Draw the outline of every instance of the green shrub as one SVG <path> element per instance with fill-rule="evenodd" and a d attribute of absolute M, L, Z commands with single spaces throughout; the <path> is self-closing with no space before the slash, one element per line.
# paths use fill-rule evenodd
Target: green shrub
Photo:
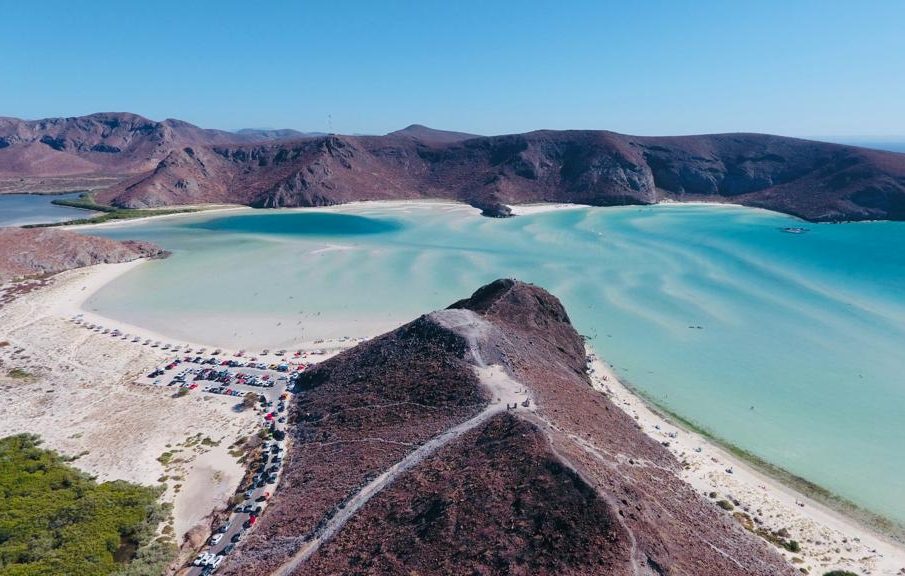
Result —
<path fill-rule="evenodd" d="M 32 376 L 32 374 L 22 369 L 18 368 L 12 368 L 7 372 L 8 377 L 15 379 L 21 379 L 19 380 L 30 379 Z"/>
<path fill-rule="evenodd" d="M 0 494 L 4 495 L 0 502 L 0 573 L 26 576 L 52 574 L 109 575 L 127 567 L 130 561 L 152 553 L 157 557 L 163 552 L 150 544 L 157 528 L 168 509 L 157 504 L 160 490 L 119 481 L 98 484 L 92 477 L 68 465 L 58 453 L 40 448 L 38 436 L 19 435 L 0 439 Z"/>
<path fill-rule="evenodd" d="M 849 571 L 841 570 L 835 570 L 833 571 L 827 572 L 822 576 L 858 576 L 858 574 Z"/>
<path fill-rule="evenodd" d="M 724 510 L 728 511 L 732 511 L 734 509 L 734 505 L 729 501 L 724 499 L 717 502 L 717 505 Z"/>

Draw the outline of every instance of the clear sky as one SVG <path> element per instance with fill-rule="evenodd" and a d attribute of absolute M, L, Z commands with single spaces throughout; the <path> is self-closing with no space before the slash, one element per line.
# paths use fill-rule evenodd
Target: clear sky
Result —
<path fill-rule="evenodd" d="M 263 127 L 379 134 L 414 123 L 484 134 L 572 128 L 608 129 L 636 135 L 747 131 L 818 137 L 905 135 L 905 1 L 732 1 L 476 1 L 462 0 L 280 1 L 182 0 L 178 2 L 0 0 L 0 115 L 30 118 L 79 115 L 99 111 L 132 111 L 158 120 L 172 117 L 215 128 Z"/>

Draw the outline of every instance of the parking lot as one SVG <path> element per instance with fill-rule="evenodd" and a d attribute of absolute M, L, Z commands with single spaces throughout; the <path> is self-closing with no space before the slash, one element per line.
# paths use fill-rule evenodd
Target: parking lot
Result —
<path fill-rule="evenodd" d="M 296 379 L 312 362 L 300 353 L 288 358 L 282 355 L 265 359 L 236 354 L 228 357 L 220 355 L 183 355 L 169 359 L 147 374 L 137 379 L 136 384 L 172 388 L 177 395 L 197 393 L 236 397 L 237 402 L 245 403 L 247 393 L 255 392 L 254 403 L 242 409 L 254 409 L 261 413 L 261 427 L 268 432 L 260 456 L 248 464 L 254 473 L 250 480 L 238 488 L 242 500 L 229 512 L 229 520 L 216 528 L 186 574 L 196 576 L 214 573 L 264 511 L 279 481 L 286 445 L 287 412 Z"/>

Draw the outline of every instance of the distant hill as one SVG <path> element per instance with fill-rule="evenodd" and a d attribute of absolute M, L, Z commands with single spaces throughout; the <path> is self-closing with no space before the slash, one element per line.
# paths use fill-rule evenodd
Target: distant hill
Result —
<path fill-rule="evenodd" d="M 33 121 L 0 118 L 0 191 L 51 186 L 55 179 L 114 177 L 119 181 L 96 195 L 99 200 L 118 206 L 143 207 L 211 202 L 234 202 L 259 207 L 327 205 L 359 200 L 436 198 L 464 201 L 485 210 L 488 215 L 507 215 L 506 205 L 530 202 L 569 202 L 601 206 L 681 201 L 728 202 L 780 211 L 815 221 L 882 219 L 905 220 L 905 154 L 762 134 L 721 134 L 672 137 L 639 137 L 604 131 L 543 131 L 490 137 L 435 130 L 417 125 L 383 136 L 299 135 L 294 131 L 250 131 L 239 133 L 203 129 L 175 120 L 156 122 L 131 114 L 98 114 L 84 117 Z"/>
<path fill-rule="evenodd" d="M 303 132 L 291 129 L 264 129 L 246 128 L 237 130 L 234 133 L 245 139 L 260 141 L 297 139 L 322 136 L 327 134 L 323 132 Z"/>
<path fill-rule="evenodd" d="M 478 136 L 466 133 L 440 130 L 430 128 L 426 126 L 418 124 L 412 124 L 405 128 L 388 134 L 388 136 L 403 136 L 408 137 L 428 143 L 453 143 L 478 137 Z"/>

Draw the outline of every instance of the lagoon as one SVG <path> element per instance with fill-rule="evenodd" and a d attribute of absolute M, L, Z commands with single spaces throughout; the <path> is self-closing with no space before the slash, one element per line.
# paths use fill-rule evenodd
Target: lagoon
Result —
<path fill-rule="evenodd" d="M 53 200 L 62 199 L 77 199 L 82 193 L 74 193 L 48 195 L 30 194 L 0 194 L 0 227 L 14 227 L 35 224 L 56 223 L 93 216 L 97 212 L 78 208 L 56 205 L 52 203 Z"/>
<path fill-rule="evenodd" d="M 91 229 L 91 233 L 155 241 L 174 253 L 171 259 L 147 263 L 107 285 L 85 305 L 94 312 L 180 339 L 228 347 L 285 347 L 323 337 L 370 336 L 461 298 L 492 279 L 509 276 L 540 284 L 562 299 L 576 327 L 622 379 L 660 405 L 725 440 L 883 516 L 905 525 L 905 302 L 905 223 L 888 222 L 810 225 L 785 215 L 737 207 L 695 205 L 571 209 L 538 213 L 500 220 L 484 218 L 468 207 L 435 203 L 396 203 L 291 211 L 243 211 L 182 216 Z M 782 228 L 806 226 L 804 234 L 786 234 Z"/>

